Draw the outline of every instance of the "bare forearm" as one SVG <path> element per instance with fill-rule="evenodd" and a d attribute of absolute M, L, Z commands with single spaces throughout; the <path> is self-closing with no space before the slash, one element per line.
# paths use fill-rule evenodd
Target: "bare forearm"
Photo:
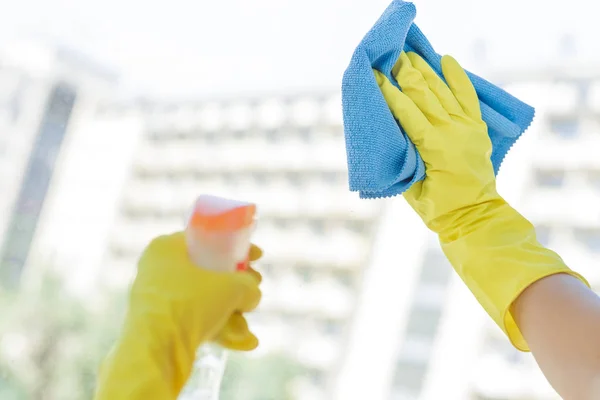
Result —
<path fill-rule="evenodd" d="M 535 358 L 550 383 L 565 400 L 587 400 L 600 399 L 600 298 L 581 281 L 567 274 L 557 274 L 542 279 L 533 284 L 520 295 L 512 306 L 512 312 L 519 327 L 528 343 Z"/>
<path fill-rule="evenodd" d="M 515 346 L 521 350 L 531 350 L 548 380 L 561 396 L 568 400 L 600 400 L 600 299 L 588 287 L 584 278 L 568 268 L 558 254 L 541 246 L 536 237 L 534 226 L 505 202 L 488 203 L 472 207 L 460 220 L 460 228 L 455 236 L 440 236 L 443 251 L 487 312 L 505 331 Z"/>

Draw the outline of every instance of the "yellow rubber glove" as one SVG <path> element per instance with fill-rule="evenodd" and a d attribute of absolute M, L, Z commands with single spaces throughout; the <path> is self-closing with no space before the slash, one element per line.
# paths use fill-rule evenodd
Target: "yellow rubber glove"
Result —
<path fill-rule="evenodd" d="M 258 346 L 258 339 L 248 330 L 248 325 L 242 313 L 252 311 L 259 303 L 261 294 L 258 286 L 262 277 L 256 271 L 229 273 L 214 272 L 202 269 L 192 264 L 188 256 L 183 232 L 154 239 L 144 252 L 138 264 L 138 272 L 130 292 L 129 307 L 121 336 L 102 366 L 95 400 L 165 400 L 176 399 L 190 375 L 197 349 L 202 344 L 209 341 L 215 341 L 230 349 L 250 351 Z M 250 261 L 258 259 L 262 253 L 258 247 L 253 246 L 250 252 Z"/>
<path fill-rule="evenodd" d="M 417 148 L 426 166 L 426 178 L 409 189 L 404 196 L 430 229 L 438 234 L 443 251 L 457 272 L 486 311 L 505 332 L 515 347 L 524 351 L 530 350 L 511 314 L 511 304 L 529 285 L 549 275 L 560 273 L 573 275 L 587 284 L 584 278 L 569 269 L 557 254 L 543 247 L 537 240 L 533 225 L 516 211 L 497 193 L 495 177 L 491 160 L 492 145 L 487 132 L 487 127 L 482 119 L 477 94 L 466 73 L 451 56 L 442 57 L 442 69 L 447 85 L 420 56 L 414 53 L 402 54 L 392 72 L 402 91 L 393 86 L 382 73 L 374 71 L 379 86 L 393 114 Z"/>

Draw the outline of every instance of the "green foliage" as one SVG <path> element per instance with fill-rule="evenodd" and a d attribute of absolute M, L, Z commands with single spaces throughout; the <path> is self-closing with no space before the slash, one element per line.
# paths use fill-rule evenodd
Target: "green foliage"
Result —
<path fill-rule="evenodd" d="M 293 400 L 290 388 L 293 378 L 297 376 L 302 372 L 302 368 L 291 359 L 282 355 L 273 355 L 257 358 L 247 356 L 241 353 L 235 353 L 230 356 L 223 382 L 220 400 Z"/>
<path fill-rule="evenodd" d="M 124 293 L 107 292 L 104 296 L 110 303 L 93 312 L 87 299 L 74 297 L 66 290 L 64 281 L 55 275 L 47 274 L 41 281 L 41 286 L 12 293 L 0 291 L 0 400 L 84 400 L 93 398 L 98 367 L 114 341 L 120 328 L 126 300 Z M 301 374 L 302 369 L 290 359 L 281 355 L 274 355 L 258 358 L 251 357 L 241 353 L 235 353 L 230 356 L 222 387 L 221 400 L 292 400 L 290 386 L 293 378 Z"/>
<path fill-rule="evenodd" d="M 92 399 L 95 386 L 96 373 L 100 362 L 114 340 L 120 326 L 120 312 L 93 312 L 83 299 L 71 296 L 66 289 L 63 281 L 55 275 L 47 274 L 42 281 L 41 287 L 14 293 L 2 293 L 0 299 L 0 398 L 10 400 L 71 400 Z M 117 306 L 114 310 L 123 310 Z"/>

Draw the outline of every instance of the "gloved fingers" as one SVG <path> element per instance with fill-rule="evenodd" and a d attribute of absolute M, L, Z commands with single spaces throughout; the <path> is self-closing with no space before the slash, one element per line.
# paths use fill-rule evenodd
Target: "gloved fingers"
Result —
<path fill-rule="evenodd" d="M 465 114 L 475 121 L 481 120 L 481 111 L 478 96 L 472 83 L 465 71 L 455 59 L 448 55 L 442 57 L 441 63 L 443 74 L 452 92 L 464 111 Z"/>
<path fill-rule="evenodd" d="M 262 274 L 249 265 L 246 270 L 242 272 L 250 274 L 258 283 L 259 285 L 262 281 Z"/>
<path fill-rule="evenodd" d="M 250 262 L 256 261 L 262 257 L 263 253 L 262 249 L 256 245 L 254 244 L 252 244 L 250 248 L 249 255 L 249 261 L 252 261 Z"/>
<path fill-rule="evenodd" d="M 224 341 L 219 343 L 224 347 L 236 351 L 251 351 L 257 348 L 259 344 L 259 340 L 252 332 L 248 332 L 247 336 L 239 340 L 235 341 Z"/>
<path fill-rule="evenodd" d="M 402 52 L 398 61 L 393 71 L 395 77 L 403 93 L 409 97 L 418 107 L 421 111 L 432 124 L 436 122 L 446 122 L 450 121 L 450 117 L 448 113 L 444 108 L 436 96 L 431 90 L 425 79 L 419 70 L 414 68 L 406 53 Z"/>
<path fill-rule="evenodd" d="M 446 111 L 451 115 L 460 115 L 464 114 L 461 106 L 450 89 L 446 84 L 423 58 L 416 53 L 408 51 L 407 56 L 414 68 L 420 71 L 428 85 Z"/>
<path fill-rule="evenodd" d="M 262 297 L 262 293 L 259 287 L 259 282 L 254 274 L 249 272 L 236 272 L 231 275 L 235 283 L 232 288 L 233 292 L 238 294 L 236 303 L 234 306 L 234 310 L 241 312 L 249 312 L 254 310 L 258 305 Z"/>
<path fill-rule="evenodd" d="M 249 351 L 255 349 L 258 345 L 258 339 L 249 329 L 248 323 L 243 314 L 237 312 L 231 315 L 223 329 L 219 333 L 215 339 L 215 342 L 228 349 L 239 351 Z"/>
<path fill-rule="evenodd" d="M 177 262 L 192 263 L 188 259 L 184 232 L 180 231 L 171 234 L 158 236 L 151 241 L 142 254 L 141 258 L 162 258 L 167 257 Z"/>
<path fill-rule="evenodd" d="M 375 77 L 379 87 L 393 115 L 398 121 L 413 143 L 419 148 L 422 144 L 425 138 L 425 133 L 431 128 L 431 124 L 414 102 L 406 95 L 393 85 L 381 72 L 374 70 Z"/>
<path fill-rule="evenodd" d="M 150 242 L 141 255 L 137 266 L 138 272 L 131 291 L 136 291 L 144 287 L 147 289 L 152 286 L 158 284 L 167 286 L 177 281 L 185 282 L 189 283 L 189 279 L 201 279 L 202 270 L 194 265 L 188 254 L 184 232 L 177 232 L 172 234 L 164 235 L 155 238 Z"/>
<path fill-rule="evenodd" d="M 426 212 L 427 205 L 422 201 L 421 196 L 423 195 L 424 187 L 424 181 L 420 181 L 414 183 L 410 188 L 403 193 L 403 197 L 416 212 L 422 214 Z M 424 160 L 427 168 L 429 168 L 427 161 Z"/>

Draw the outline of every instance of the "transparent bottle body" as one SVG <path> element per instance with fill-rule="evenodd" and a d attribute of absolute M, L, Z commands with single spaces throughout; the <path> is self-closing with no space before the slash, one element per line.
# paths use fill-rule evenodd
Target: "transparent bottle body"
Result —
<path fill-rule="evenodd" d="M 246 262 L 250 245 L 250 238 L 254 228 L 254 224 L 234 231 L 220 232 L 208 231 L 188 226 L 186 230 L 186 241 L 190 257 L 195 264 L 207 269 L 226 272 L 233 272 Z M 178 400 L 218 400 L 222 381 L 227 362 L 227 350 L 216 344 L 209 343 L 200 347 L 197 352 L 193 370 Z"/>
<path fill-rule="evenodd" d="M 207 344 L 200 347 L 197 352 L 193 370 L 190 377 L 178 400 L 218 400 L 222 381 L 226 367 L 228 352 L 223 348 L 215 344 Z"/>

